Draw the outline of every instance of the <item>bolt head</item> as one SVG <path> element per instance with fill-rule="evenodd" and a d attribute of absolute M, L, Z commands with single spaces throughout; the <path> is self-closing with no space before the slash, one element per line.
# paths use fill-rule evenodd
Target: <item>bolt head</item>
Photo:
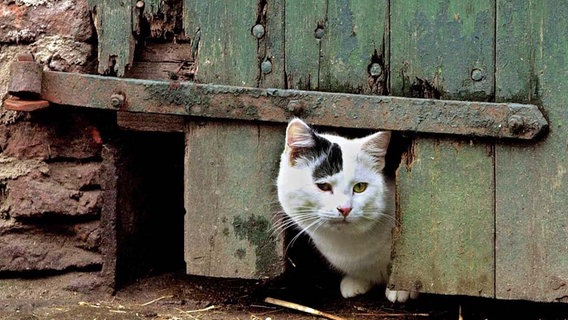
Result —
<path fill-rule="evenodd" d="M 258 39 L 262 39 L 265 34 L 265 30 L 264 26 L 260 24 L 256 24 L 252 29 L 251 31 L 253 36 Z"/>
<path fill-rule="evenodd" d="M 261 64 L 261 70 L 263 74 L 267 74 L 271 73 L 272 69 L 272 63 L 268 60 L 264 60 Z"/>
<path fill-rule="evenodd" d="M 471 79 L 474 81 L 480 81 L 484 79 L 485 77 L 483 72 L 484 71 L 478 68 L 474 68 L 471 72 Z"/>
<path fill-rule="evenodd" d="M 380 64 L 378 63 L 372 63 L 370 68 L 369 71 L 370 75 L 374 77 L 376 77 L 380 76 L 382 72 L 382 68 Z"/>
<path fill-rule="evenodd" d="M 522 131 L 525 125 L 525 118 L 519 115 L 513 115 L 509 117 L 508 122 L 508 126 L 511 130 L 513 132 L 518 132 Z"/>
<path fill-rule="evenodd" d="M 298 100 L 290 100 L 288 104 L 286 109 L 294 115 L 296 116 L 300 116 L 302 113 L 304 109 L 302 103 Z"/>
<path fill-rule="evenodd" d="M 125 98 L 124 95 L 120 94 L 113 94 L 111 97 L 111 105 L 116 108 L 117 108 L 121 107 L 124 103 Z"/>
<path fill-rule="evenodd" d="M 320 26 L 319 26 L 315 29 L 314 34 L 314 35 L 316 39 L 320 39 L 324 36 L 325 32 L 324 28 Z"/>

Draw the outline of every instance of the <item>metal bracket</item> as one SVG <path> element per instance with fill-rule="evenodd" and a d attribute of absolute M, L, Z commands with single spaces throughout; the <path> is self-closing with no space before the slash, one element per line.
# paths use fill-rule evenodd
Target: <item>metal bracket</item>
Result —
<path fill-rule="evenodd" d="M 131 112 L 178 115 L 184 116 L 274 122 L 285 122 L 294 117 L 300 117 L 313 124 L 326 126 L 377 129 L 500 138 L 533 139 L 546 131 L 548 123 L 536 105 L 528 104 L 438 100 L 293 90 L 265 89 L 184 82 L 174 82 L 119 78 L 84 74 L 44 71 L 43 75 L 40 98 L 55 104 Z M 3 102 L 6 109 L 13 109 L 12 97 Z M 17 78 L 18 74 L 12 74 L 12 79 Z M 12 96 L 18 93 L 11 91 Z"/>

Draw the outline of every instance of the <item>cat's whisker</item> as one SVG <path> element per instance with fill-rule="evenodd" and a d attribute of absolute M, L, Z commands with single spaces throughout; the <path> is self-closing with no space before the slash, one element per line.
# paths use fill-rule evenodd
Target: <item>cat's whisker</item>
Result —
<path fill-rule="evenodd" d="M 300 236 L 308 231 L 311 227 L 320 222 L 319 218 L 318 220 L 317 218 L 316 220 L 304 228 L 293 237 L 287 246 L 285 250 L 286 252 L 293 245 Z"/>
<path fill-rule="evenodd" d="M 295 228 L 298 227 L 298 223 L 311 222 L 311 220 L 313 220 L 317 219 L 317 217 L 311 216 L 302 216 L 304 217 L 300 217 L 295 220 L 289 217 L 280 223 L 276 225 L 274 225 L 272 232 L 271 231 L 272 236 L 280 237 L 285 231 L 291 228 Z"/>

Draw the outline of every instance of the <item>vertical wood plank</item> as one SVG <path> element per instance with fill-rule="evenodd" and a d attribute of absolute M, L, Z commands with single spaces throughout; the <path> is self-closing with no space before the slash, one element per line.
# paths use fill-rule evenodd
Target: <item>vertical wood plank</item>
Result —
<path fill-rule="evenodd" d="M 306 1 L 292 0 L 287 0 L 285 10 L 285 32 L 286 68 L 287 85 L 289 89 L 312 90 L 317 90 L 319 83 L 319 71 L 321 44 L 321 40 L 325 35 L 325 24 L 327 16 L 327 9 L 326 0 L 310 0 Z"/>
<path fill-rule="evenodd" d="M 283 239 L 275 239 L 271 233 L 273 216 L 278 209 L 274 181 L 277 175 L 278 162 L 284 139 L 284 127 L 236 122 L 203 121 L 198 124 L 190 123 L 186 132 L 186 179 L 185 259 L 188 273 L 201 275 L 221 277 L 256 278 L 272 277 L 284 272 Z M 284 87 L 283 40 L 283 4 L 279 1 L 262 1 L 216 2 L 187 0 L 185 4 L 184 19 L 186 32 L 194 32 L 193 46 L 196 50 L 197 73 L 196 78 L 197 82 L 259 87 Z M 259 39 L 253 35 L 252 28 L 257 24 L 264 25 L 265 34 Z M 268 61 L 270 66 L 261 66 Z"/>
<path fill-rule="evenodd" d="M 274 276 L 282 272 L 282 255 L 281 244 L 273 236 L 272 215 L 278 211 L 274 178 L 277 174 L 277 156 L 281 151 L 284 134 L 279 125 L 268 135 L 261 135 L 260 132 L 266 132 L 271 128 L 262 128 L 237 122 L 209 122 L 202 124 L 191 122 L 186 135 L 186 224 L 185 233 L 187 269 L 189 273 L 202 275 L 247 278 L 261 278 Z"/>
<path fill-rule="evenodd" d="M 395 260 L 393 266 L 393 283 L 407 289 L 417 287 L 423 292 L 447 294 L 460 294 L 489 297 L 493 297 L 493 161 L 491 147 L 471 142 L 444 140 L 429 140 L 421 139 L 414 143 L 412 153 L 407 153 L 397 176 L 397 192 L 400 210 L 401 228 L 395 237 Z"/>
<path fill-rule="evenodd" d="M 395 232 L 395 251 L 391 281 L 394 288 L 411 289 L 417 286 L 424 292 L 492 297 L 494 293 L 494 280 L 493 243 L 494 239 L 493 180 L 493 159 L 492 146 L 473 141 L 459 141 L 417 138 L 399 168 L 397 179 L 398 212 L 401 226 Z M 391 4 L 391 91 L 396 95 L 413 95 L 411 86 L 417 77 L 426 80 L 440 91 L 442 98 L 469 100 L 489 100 L 494 90 L 492 78 L 493 71 L 494 5 L 492 1 L 465 2 L 456 0 L 430 2 L 393 0 Z M 476 82 L 470 78 L 474 68 L 485 70 L 484 76 Z"/>
<path fill-rule="evenodd" d="M 445 99 L 489 100 L 493 98 L 494 89 L 493 84 L 494 64 L 492 55 L 494 43 L 494 1 L 486 0 L 472 2 L 455 0 L 441 1 L 402 1 L 396 0 L 391 2 L 391 55 L 392 74 L 391 83 L 393 95 L 411 96 L 412 92 L 412 84 L 416 82 L 416 77 L 427 80 L 442 91 Z M 474 77 L 479 77 L 480 81 L 472 81 L 472 74 L 477 68 Z"/>
<path fill-rule="evenodd" d="M 568 49 L 568 40 L 565 36 L 565 31 L 568 27 L 568 8 L 551 1 L 541 1 L 499 0 L 497 10 L 497 54 L 496 58 L 498 70 L 496 81 L 499 101 L 532 102 L 542 106 L 551 126 L 549 134 L 540 142 L 531 145 L 511 144 L 499 144 L 496 149 L 496 298 L 519 299 L 554 302 L 559 301 L 568 302 L 568 217 L 565 210 L 568 206 L 568 157 L 566 151 L 568 136 L 566 125 L 568 118 L 565 107 L 568 102 L 568 88 L 566 56 Z"/>
<path fill-rule="evenodd" d="M 370 69 L 373 62 L 372 58 L 379 59 L 380 55 L 385 62 L 389 58 L 384 56 L 389 52 L 387 25 L 388 3 L 384 1 L 361 1 L 338 0 L 328 1 L 327 14 L 327 19 L 325 27 L 325 33 L 321 41 L 321 63 L 319 69 L 319 90 L 328 91 L 371 94 L 376 93 L 382 94 L 384 92 L 373 92 L 370 83 Z M 376 79 L 382 74 L 383 78 L 389 69 L 386 65 L 374 66 L 373 73 Z"/>
<path fill-rule="evenodd" d="M 97 32 L 98 44 L 98 74 L 119 76 L 120 77 L 124 76 L 126 69 L 132 64 L 134 56 L 135 39 L 133 38 L 131 22 L 132 22 L 132 0 L 106 0 L 100 1 L 92 0 L 88 0 L 93 16 Z"/>
<path fill-rule="evenodd" d="M 361 1 L 357 2 L 342 0 L 329 1 L 321 0 L 309 1 L 286 1 L 286 72 L 288 87 L 294 89 L 357 93 L 377 93 L 369 83 L 369 68 L 373 61 L 372 58 L 375 52 L 384 59 L 388 51 L 388 34 L 387 30 L 388 12 L 388 2 Z M 383 65 L 377 72 L 387 72 L 387 67 Z"/>

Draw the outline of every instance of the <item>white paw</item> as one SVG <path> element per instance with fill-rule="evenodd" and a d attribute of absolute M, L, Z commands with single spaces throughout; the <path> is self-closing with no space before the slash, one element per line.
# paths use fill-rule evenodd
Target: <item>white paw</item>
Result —
<path fill-rule="evenodd" d="M 370 290 L 373 285 L 370 281 L 354 278 L 348 276 L 344 276 L 340 284 L 340 289 L 341 293 L 344 298 L 348 298 L 363 294 Z"/>
<path fill-rule="evenodd" d="M 418 292 L 414 291 L 396 290 L 391 290 L 387 287 L 385 291 L 385 295 L 388 300 L 393 303 L 402 303 L 406 302 L 409 298 L 412 299 L 417 299 L 419 294 Z"/>

